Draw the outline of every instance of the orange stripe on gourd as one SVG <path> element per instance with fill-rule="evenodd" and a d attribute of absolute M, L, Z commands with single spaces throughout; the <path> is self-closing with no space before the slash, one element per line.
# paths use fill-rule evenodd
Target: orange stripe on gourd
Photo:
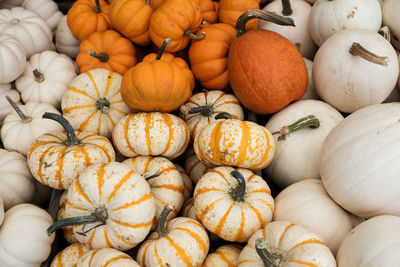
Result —
<path fill-rule="evenodd" d="M 191 266 L 191 260 L 186 253 L 184 249 L 183 249 L 179 246 L 168 236 L 165 237 L 169 243 L 176 251 L 178 255 L 186 265 L 187 266 Z"/>
<path fill-rule="evenodd" d="M 139 204 L 148 200 L 152 198 L 152 196 L 150 192 L 149 194 L 147 194 L 141 197 L 140 199 L 132 201 L 133 202 L 127 203 L 117 208 L 112 209 L 112 211 L 115 211 L 123 209 L 134 206 L 135 205 Z"/>

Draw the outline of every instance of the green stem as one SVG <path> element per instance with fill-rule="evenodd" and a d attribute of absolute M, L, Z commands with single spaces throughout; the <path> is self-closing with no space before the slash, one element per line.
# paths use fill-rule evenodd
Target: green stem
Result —
<path fill-rule="evenodd" d="M 287 126 L 283 126 L 280 130 L 280 131 L 272 133 L 272 134 L 276 134 L 280 133 L 280 136 L 278 137 L 278 141 L 282 140 L 286 140 L 285 139 L 288 134 L 304 128 L 309 127 L 313 129 L 319 128 L 320 124 L 320 121 L 313 115 L 309 115 L 307 116 L 302 118 Z"/>
<path fill-rule="evenodd" d="M 100 62 L 108 62 L 109 58 L 109 55 L 107 53 L 103 52 L 97 53 L 93 50 L 89 49 L 88 51 L 89 55 L 96 58 L 100 60 Z"/>
<path fill-rule="evenodd" d="M 150 5 L 151 4 L 151 0 L 146 0 L 145 4 L 146 2 L 146 5 Z"/>
<path fill-rule="evenodd" d="M 230 192 L 230 194 L 234 201 L 244 201 L 244 199 L 246 188 L 246 184 L 245 180 L 243 176 L 240 172 L 236 171 L 233 171 L 229 174 L 237 180 L 237 187 L 232 189 Z"/>
<path fill-rule="evenodd" d="M 359 56 L 372 63 L 378 64 L 383 66 L 387 66 L 388 58 L 389 57 L 384 57 L 378 56 L 375 54 L 366 49 L 358 43 L 354 42 L 353 43 L 349 51 L 353 56 Z"/>
<path fill-rule="evenodd" d="M 170 205 L 166 205 L 160 215 L 158 223 L 158 228 L 159 238 L 162 238 L 166 236 L 167 234 L 166 230 L 165 229 L 165 225 L 167 218 L 167 217 L 169 214 L 173 209 Z"/>
<path fill-rule="evenodd" d="M 288 16 L 292 15 L 293 11 L 291 7 L 291 5 L 290 0 L 281 0 L 283 9 L 282 8 L 282 13 L 284 16 Z"/>
<path fill-rule="evenodd" d="M 169 38 L 166 38 L 163 42 L 161 47 L 156 57 L 156 60 L 160 60 L 165 50 L 166 46 L 172 42 L 173 41 Z"/>
<path fill-rule="evenodd" d="M 16 112 L 21 119 L 22 122 L 27 123 L 32 121 L 32 117 L 30 117 L 26 116 L 14 101 L 8 96 L 5 97 L 12 107 Z"/>
<path fill-rule="evenodd" d="M 65 143 L 63 143 L 67 146 L 70 146 L 79 144 L 80 143 L 78 139 L 76 137 L 74 130 L 72 126 L 63 116 L 53 113 L 45 112 L 42 116 L 42 118 L 45 118 L 53 120 L 61 124 L 62 126 L 65 130 L 67 134 L 67 139 Z"/>
<path fill-rule="evenodd" d="M 295 26 L 294 21 L 290 18 L 281 16 L 276 14 L 277 13 L 261 10 L 248 10 L 241 14 L 237 21 L 236 25 L 237 37 L 239 37 L 245 33 L 246 33 L 246 23 L 250 20 L 256 18 L 262 19 L 263 20 L 272 22 L 279 25 L 290 26 Z"/>
<path fill-rule="evenodd" d="M 110 109 L 110 105 L 111 105 L 109 101 L 105 98 L 98 98 L 95 104 L 96 105 L 96 109 L 100 111 L 104 114 L 108 114 Z"/>
<path fill-rule="evenodd" d="M 280 264 L 279 263 L 281 259 L 281 256 L 276 255 L 272 254 L 267 250 L 266 245 L 266 240 L 263 238 L 258 238 L 257 240 L 256 238 L 255 245 L 256 251 L 259 256 L 262 260 L 264 264 L 265 267 L 279 267 Z"/>
<path fill-rule="evenodd" d="M 189 37 L 191 39 L 196 40 L 198 41 L 203 39 L 205 35 L 205 33 L 203 30 L 199 36 L 197 36 L 193 33 L 189 30 L 191 29 L 186 29 L 188 30 L 185 30 L 183 35 Z"/>
<path fill-rule="evenodd" d="M 194 107 L 189 110 L 188 114 L 196 114 L 200 113 L 202 115 L 206 117 L 211 117 L 214 113 L 214 109 L 213 105 L 205 105 L 207 106 L 202 106 Z"/>
<path fill-rule="evenodd" d="M 100 0 L 95 0 L 95 5 L 94 12 L 96 13 L 100 13 L 102 12 L 100 2 Z"/>
<path fill-rule="evenodd" d="M 230 114 L 226 112 L 222 112 L 218 114 L 214 117 L 216 120 L 221 119 L 234 119 L 234 117 Z"/>
<path fill-rule="evenodd" d="M 152 179 L 161 176 L 159 175 L 161 174 L 157 173 L 152 175 L 145 177 L 147 176 L 144 177 L 146 181 L 148 181 Z"/>
<path fill-rule="evenodd" d="M 33 72 L 34 78 L 35 76 L 35 81 L 41 83 L 39 82 L 43 82 L 45 79 L 43 74 L 38 71 L 38 69 L 34 69 Z"/>

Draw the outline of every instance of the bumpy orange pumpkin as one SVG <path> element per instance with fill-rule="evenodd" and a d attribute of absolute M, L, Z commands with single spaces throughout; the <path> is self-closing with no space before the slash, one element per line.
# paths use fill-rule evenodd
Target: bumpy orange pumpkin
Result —
<path fill-rule="evenodd" d="M 218 14 L 216 10 L 216 6 L 215 6 L 213 1 L 209 0 L 197 0 L 199 4 L 202 15 L 203 20 L 207 23 L 212 24 L 217 22 L 218 18 Z"/>
<path fill-rule="evenodd" d="M 135 65 L 137 62 L 135 55 L 135 48 L 129 40 L 121 36 L 118 32 L 112 30 L 108 30 L 104 32 L 96 32 L 90 35 L 88 39 L 83 41 L 80 45 L 80 52 L 77 57 L 76 61 L 80 69 L 81 73 L 86 72 L 89 70 L 97 68 L 104 68 L 118 73 L 122 75 L 131 67 Z"/>
<path fill-rule="evenodd" d="M 94 32 L 101 32 L 106 30 L 110 28 L 109 9 L 110 7 L 105 0 L 79 0 L 74 3 L 68 12 L 67 17 L 67 23 L 72 33 L 78 40 L 82 41 L 86 39 Z"/>
<path fill-rule="evenodd" d="M 220 22 L 227 23 L 235 27 L 237 20 L 241 14 L 247 10 L 252 9 L 259 9 L 259 0 L 219 0 L 219 8 L 218 12 Z M 247 29 L 253 29 L 257 28 L 257 20 L 254 20 L 249 23 L 246 26 Z"/>

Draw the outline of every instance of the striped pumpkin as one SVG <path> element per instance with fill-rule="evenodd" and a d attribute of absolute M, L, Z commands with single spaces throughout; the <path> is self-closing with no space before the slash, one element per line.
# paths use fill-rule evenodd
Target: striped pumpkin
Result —
<path fill-rule="evenodd" d="M 90 247 L 84 244 L 79 243 L 75 243 L 67 247 L 58 253 L 53 259 L 50 267 L 68 267 L 75 266 L 75 265 L 82 256 L 89 251 L 90 251 Z"/>
<path fill-rule="evenodd" d="M 152 112 L 150 113 L 140 113 L 130 114 L 122 118 L 115 127 L 113 133 L 113 142 L 118 151 L 126 157 L 135 157 L 139 155 L 148 156 L 163 156 L 172 159 L 177 157 L 183 153 L 187 147 L 189 142 L 189 133 L 188 128 L 184 121 L 178 117 L 167 113 Z"/>
<path fill-rule="evenodd" d="M 58 189 L 68 189 L 71 184 L 78 175 L 81 170 L 92 164 L 109 162 L 115 160 L 115 153 L 112 144 L 107 138 L 100 136 L 88 131 L 79 132 L 75 132 L 67 120 L 58 114 L 46 113 L 42 117 L 55 120 L 61 124 L 67 132 L 52 132 L 42 135 L 34 141 L 28 151 L 27 160 L 30 169 L 34 178 L 43 184 Z"/>
<path fill-rule="evenodd" d="M 183 194 L 184 198 L 184 202 L 185 201 L 192 197 L 193 189 L 193 185 L 192 181 L 188 175 L 185 171 L 180 165 L 176 164 L 175 165 L 176 168 L 179 172 L 183 180 L 184 188 Z"/>
<path fill-rule="evenodd" d="M 221 113 L 228 113 L 235 119 L 243 120 L 244 118 L 243 110 L 238 100 L 234 95 L 225 93 L 225 92 L 218 90 L 207 92 L 201 92 L 194 95 L 185 104 L 180 107 L 180 111 L 189 128 L 191 139 L 192 142 L 195 136 L 203 129 L 212 122 L 216 121 L 215 116 Z"/>
<path fill-rule="evenodd" d="M 114 267 L 141 267 L 127 254 L 122 252 L 115 249 L 109 248 L 98 249 L 92 250 L 83 255 L 79 260 L 76 265 L 76 267 L 97 267 L 101 266 Z"/>
<path fill-rule="evenodd" d="M 93 248 L 98 248 L 111 247 L 120 250 L 127 250 L 132 248 L 144 240 L 151 228 L 155 213 L 155 206 L 153 197 L 151 193 L 150 187 L 143 177 L 133 172 L 129 167 L 124 164 L 116 162 L 112 162 L 105 164 L 95 164 L 88 167 L 81 172 L 79 176 L 71 186 L 68 191 L 62 215 L 60 216 L 65 219 L 55 222 L 48 230 L 48 234 L 66 225 L 72 226 L 73 234 L 73 238 L 84 244 L 88 244 Z"/>
<path fill-rule="evenodd" d="M 212 168 L 204 164 L 199 160 L 192 147 L 191 147 L 185 151 L 185 169 L 186 171 L 189 175 L 193 183 L 196 184 L 205 173 L 212 169 Z"/>
<path fill-rule="evenodd" d="M 246 169 L 236 169 L 232 167 L 224 166 L 220 166 L 211 170 L 200 179 L 195 188 L 194 195 L 194 204 L 197 215 L 207 230 L 228 241 L 235 242 L 246 242 L 254 232 L 264 227 L 264 225 L 272 220 L 274 209 L 274 202 L 268 184 L 261 177 Z"/>
<path fill-rule="evenodd" d="M 298 267 L 302 266 L 323 267 L 336 267 L 335 259 L 331 252 L 319 236 L 313 233 L 303 226 L 284 221 L 276 221 L 268 224 L 264 229 L 258 231 L 252 236 L 247 244 L 240 254 L 238 267 L 253 267 L 276 266 L 289 266 Z M 267 260 L 263 261 L 259 253 L 270 258 L 271 263 L 267 265 Z M 260 252 L 256 251 L 256 243 Z"/>
<path fill-rule="evenodd" d="M 238 264 L 238 260 L 242 247 L 241 247 L 237 245 L 225 245 L 218 248 L 212 253 L 209 254 L 206 258 L 202 265 L 202 267 L 212 267 L 216 266 L 221 267 L 236 267 Z"/>
<path fill-rule="evenodd" d="M 63 96 L 61 104 L 63 115 L 73 125 L 74 129 L 79 131 L 88 130 L 107 137 L 111 137 L 112 131 L 115 125 L 123 116 L 127 115 L 130 111 L 121 98 L 120 89 L 122 78 L 120 74 L 104 69 L 92 69 L 77 76 L 70 84 Z"/>
<path fill-rule="evenodd" d="M 206 256 L 209 248 L 209 240 L 206 232 L 203 226 L 198 222 L 190 218 L 181 217 L 175 218 L 165 223 L 167 217 L 172 208 L 167 206 L 162 213 L 158 225 L 158 231 L 152 233 L 146 241 L 141 246 L 138 251 L 136 261 L 142 266 L 174 266 L 178 267 L 182 266 L 191 267 L 200 267 Z"/>
<path fill-rule="evenodd" d="M 230 119 L 226 120 L 219 120 L 212 123 L 205 128 L 195 137 L 194 146 L 195 153 L 202 162 L 206 164 L 215 166 L 224 165 L 234 166 L 254 170 L 260 170 L 269 165 L 275 155 L 276 145 L 274 138 L 267 129 L 253 122 Z"/>
<path fill-rule="evenodd" d="M 153 197 L 154 197 L 156 208 L 156 215 L 153 222 L 153 229 L 157 227 L 157 222 L 164 206 L 168 204 L 173 207 L 173 211 L 169 215 L 168 220 L 175 218 L 182 207 L 184 200 L 183 191 L 184 193 L 184 184 L 181 175 L 174 164 L 174 163 L 163 157 L 139 156 L 137 157 L 128 159 L 122 162 L 124 164 L 128 166 L 137 174 L 141 175 L 149 183 Z"/>

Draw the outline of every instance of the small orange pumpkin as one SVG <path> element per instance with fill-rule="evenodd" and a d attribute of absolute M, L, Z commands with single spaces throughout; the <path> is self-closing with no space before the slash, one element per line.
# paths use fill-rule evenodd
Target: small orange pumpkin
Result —
<path fill-rule="evenodd" d="M 218 16 L 219 14 L 219 21 L 225 23 L 235 26 L 237 20 L 242 13 L 250 9 L 259 9 L 259 0 L 220 0 L 219 3 Z M 253 20 L 246 25 L 246 29 L 253 29 L 257 28 L 257 20 Z"/>
<path fill-rule="evenodd" d="M 216 10 L 216 6 L 215 6 L 213 1 L 211 0 L 197 0 L 199 4 L 202 15 L 203 20 L 209 24 L 212 24 L 217 22 L 218 20 L 218 14 Z"/>

